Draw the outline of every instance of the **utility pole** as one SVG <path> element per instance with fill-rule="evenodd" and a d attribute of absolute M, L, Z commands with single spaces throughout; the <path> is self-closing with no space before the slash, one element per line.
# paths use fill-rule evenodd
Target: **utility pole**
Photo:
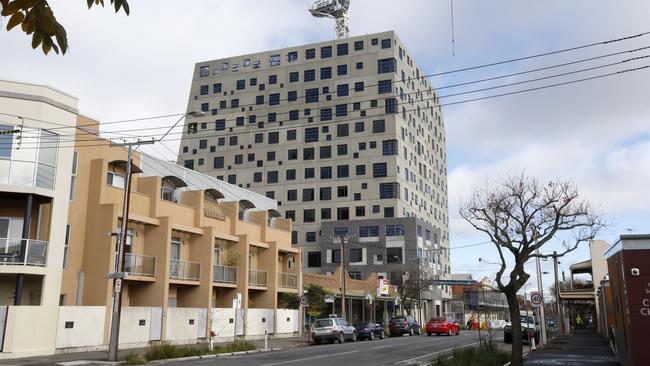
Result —
<path fill-rule="evenodd" d="M 555 286 L 556 307 L 557 315 L 559 322 L 560 328 L 563 335 L 564 333 L 565 326 L 564 321 L 564 317 L 562 313 L 561 301 L 560 294 L 560 288 L 558 270 L 558 258 L 557 253 L 555 250 L 553 253 L 554 268 Z"/>
<path fill-rule="evenodd" d="M 333 239 L 338 237 L 340 240 L 340 259 L 341 271 L 340 275 L 341 289 L 341 296 L 342 318 L 347 320 L 346 301 L 345 299 L 346 295 L 346 271 L 345 258 L 346 260 L 345 251 L 345 244 L 350 237 L 353 237 L 353 235 L 349 235 L 346 231 L 345 233 L 335 233 L 330 237 Z"/>
<path fill-rule="evenodd" d="M 132 164 L 133 146 L 137 146 L 145 144 L 153 144 L 155 140 L 145 141 L 139 141 L 133 142 L 115 143 L 111 142 L 110 147 L 128 147 L 126 174 L 124 192 L 124 199 L 122 216 L 120 237 L 117 239 L 118 243 L 116 257 L 116 275 L 113 279 L 113 286 L 114 292 L 110 334 L 109 343 L 109 353 L 108 357 L 109 361 L 117 361 L 118 355 L 119 332 L 121 309 L 122 285 L 124 254 L 124 245 L 127 239 L 129 205 L 130 201 L 131 185 Z"/>
<path fill-rule="evenodd" d="M 546 328 L 544 306 L 544 295 L 542 279 L 542 274 L 539 255 L 539 249 L 536 249 L 536 261 L 537 283 L 538 290 L 542 295 L 542 303 L 539 307 L 540 321 L 540 346 L 546 345 Z M 537 247 L 538 241 L 537 226 L 532 225 L 535 244 Z"/>

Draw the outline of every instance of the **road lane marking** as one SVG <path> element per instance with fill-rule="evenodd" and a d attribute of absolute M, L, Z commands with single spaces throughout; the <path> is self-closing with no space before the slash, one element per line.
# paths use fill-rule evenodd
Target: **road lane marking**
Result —
<path fill-rule="evenodd" d="M 270 366 L 297 362 L 310 360 L 327 357 L 333 357 L 341 355 L 346 354 L 356 353 L 360 351 L 356 350 L 353 350 L 353 351 L 342 352 L 338 352 L 333 354 L 328 354 L 298 359 L 283 361 L 273 363 L 269 363 L 261 365 L 262 366 Z"/>

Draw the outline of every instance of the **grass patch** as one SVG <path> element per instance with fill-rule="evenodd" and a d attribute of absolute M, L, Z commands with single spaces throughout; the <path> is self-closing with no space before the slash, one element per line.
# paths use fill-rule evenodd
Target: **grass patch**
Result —
<path fill-rule="evenodd" d="M 212 353 L 216 354 L 237 352 L 255 350 L 256 348 L 254 344 L 250 342 L 237 340 L 232 342 L 231 342 L 221 346 L 214 346 Z"/>
<path fill-rule="evenodd" d="M 145 364 L 148 362 L 146 358 L 142 355 L 131 352 L 131 353 L 127 354 L 126 360 L 124 364 L 129 365 L 140 365 Z"/>
<path fill-rule="evenodd" d="M 477 347 L 468 347 L 454 350 L 451 358 L 440 357 L 429 365 L 433 366 L 500 366 L 509 361 L 511 355 L 499 349 L 493 344 L 488 344 Z"/>

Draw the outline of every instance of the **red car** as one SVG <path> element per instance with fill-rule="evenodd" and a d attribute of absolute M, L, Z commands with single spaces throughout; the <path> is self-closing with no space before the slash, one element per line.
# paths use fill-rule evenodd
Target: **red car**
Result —
<path fill-rule="evenodd" d="M 428 337 L 435 333 L 437 335 L 442 334 L 446 334 L 450 336 L 459 334 L 459 324 L 455 322 L 444 317 L 433 317 L 427 322 L 426 326 L 426 330 Z"/>

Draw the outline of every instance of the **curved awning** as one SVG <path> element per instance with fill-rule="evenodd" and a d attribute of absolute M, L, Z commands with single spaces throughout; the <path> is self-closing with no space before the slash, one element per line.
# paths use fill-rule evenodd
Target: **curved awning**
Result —
<path fill-rule="evenodd" d="M 282 217 L 281 213 L 278 211 L 274 209 L 269 209 L 268 211 L 267 209 L 268 217 L 271 218 L 278 218 Z"/>
<path fill-rule="evenodd" d="M 219 191 L 217 189 L 209 188 L 204 191 L 206 196 L 207 196 L 215 200 L 215 201 L 219 199 L 225 198 L 225 196 Z"/>
<path fill-rule="evenodd" d="M 112 166 L 118 167 L 122 169 L 126 172 L 127 168 L 127 161 L 123 160 L 114 160 L 109 162 L 109 165 L 114 165 Z M 132 162 L 131 165 L 131 172 L 132 174 L 136 174 L 143 173 L 143 171 L 136 165 Z"/>
<path fill-rule="evenodd" d="M 162 178 L 163 181 L 167 181 L 171 183 L 177 188 L 187 187 L 188 186 L 187 183 L 180 178 L 175 176 L 170 175 Z"/>
<path fill-rule="evenodd" d="M 247 200 L 240 200 L 239 203 L 240 210 L 243 211 L 250 209 L 255 208 L 255 206 L 251 201 Z"/>

